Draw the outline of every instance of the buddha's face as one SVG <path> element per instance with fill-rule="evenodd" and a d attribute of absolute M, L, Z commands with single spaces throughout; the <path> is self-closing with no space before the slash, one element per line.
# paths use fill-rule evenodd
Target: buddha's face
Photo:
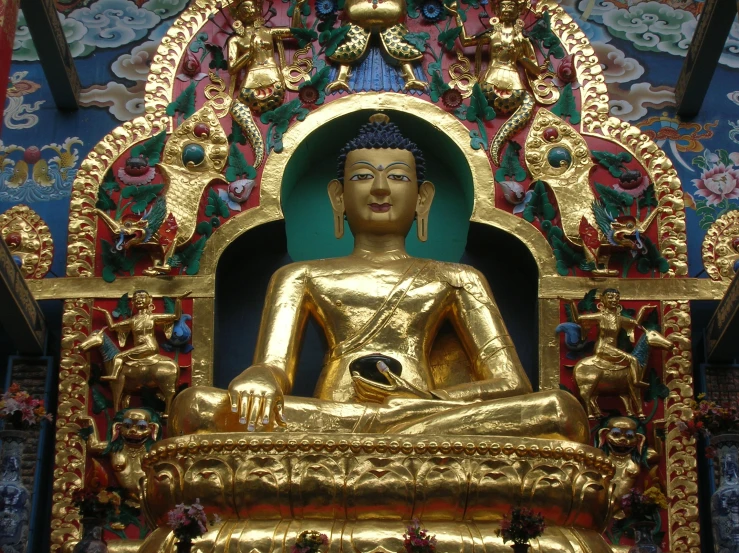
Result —
<path fill-rule="evenodd" d="M 330 191 L 332 202 L 336 208 L 336 200 L 342 203 L 349 226 L 355 235 L 361 233 L 407 235 L 412 225 L 417 211 L 427 210 L 430 206 L 429 187 L 433 196 L 433 184 L 425 182 L 420 187 L 417 179 L 415 158 L 410 151 L 398 149 L 359 149 L 350 152 L 347 156 L 344 177 L 343 190 L 338 189 L 336 194 Z"/>

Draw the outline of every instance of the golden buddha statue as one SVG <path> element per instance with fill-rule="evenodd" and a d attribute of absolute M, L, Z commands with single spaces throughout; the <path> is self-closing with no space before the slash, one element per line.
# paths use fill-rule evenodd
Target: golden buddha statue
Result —
<path fill-rule="evenodd" d="M 434 185 L 426 180 L 423 154 L 385 115 L 377 114 L 340 153 L 338 177 L 327 184 L 337 238 L 343 236 L 345 216 L 354 237 L 354 250 L 346 257 L 294 263 L 277 270 L 268 288 L 254 362 L 225 389 L 194 387 L 182 391 L 173 402 L 168 426 L 169 438 L 156 443 L 143 459 L 142 508 L 153 530 L 138 553 L 173 552 L 176 544 L 167 522 L 167 511 L 177 504 L 201 502 L 207 514 L 221 517 L 194 544 L 200 552 L 289 550 L 302 531 L 313 530 L 327 534 L 331 550 L 362 553 L 399 551 L 408 521 L 417 517 L 439 538 L 439 551 L 479 551 L 499 553 L 511 550 L 494 534 L 502 517 L 514 504 L 541 509 L 550 527 L 535 545 L 541 553 L 586 549 L 592 553 L 611 553 L 600 533 L 607 526 L 614 467 L 603 452 L 587 445 L 590 425 L 577 398 L 561 390 L 533 393 L 484 276 L 471 267 L 410 257 L 404 243 L 415 219 L 419 239 L 427 240 Z M 290 396 L 304 329 L 309 316 L 320 322 L 330 350 L 312 397 Z M 428 359 L 437 333 L 444 321 L 450 321 L 470 362 L 466 374 L 435 371 Z"/>
<path fill-rule="evenodd" d="M 561 391 L 533 393 L 484 277 L 469 266 L 412 258 L 405 251 L 405 238 L 416 219 L 419 240 L 427 240 L 429 214 L 435 186 L 425 179 L 423 154 L 383 115 L 376 115 L 341 152 L 339 177 L 328 184 L 337 239 L 343 235 L 345 216 L 355 239 L 353 254 L 342 258 L 295 263 L 278 270 L 269 286 L 253 365 L 232 381 L 228 390 L 189 388 L 174 401 L 170 431 L 175 435 L 209 431 L 270 431 L 281 429 L 291 431 L 385 433 L 543 436 L 586 442 L 589 428 L 584 413 L 574 397 Z M 427 357 L 438 330 L 446 319 L 452 323 L 472 363 L 468 382 L 452 386 L 433 380 Z M 295 375 L 303 330 L 310 315 L 323 327 L 330 353 L 311 399 L 289 396 Z"/>

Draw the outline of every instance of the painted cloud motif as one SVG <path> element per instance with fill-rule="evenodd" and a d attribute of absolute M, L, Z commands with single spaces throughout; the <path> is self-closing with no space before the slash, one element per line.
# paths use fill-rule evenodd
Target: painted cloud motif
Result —
<path fill-rule="evenodd" d="M 623 83 L 635 80 L 641 77 L 644 73 L 644 68 L 636 59 L 626 56 L 624 52 L 611 44 L 601 42 L 593 44 L 595 52 L 602 66 L 606 83 Z"/>
<path fill-rule="evenodd" d="M 148 31 L 158 24 L 161 19 L 158 15 L 139 7 L 133 2 L 129 0 L 99 0 L 88 8 L 81 8 L 71 13 L 69 17 L 80 22 L 88 29 L 83 39 L 84 44 L 96 47 L 109 48 L 118 47 L 135 40 L 138 40 L 145 37 Z"/>
<path fill-rule="evenodd" d="M 652 0 L 631 5 L 628 9 L 620 8 L 608 1 L 595 2 L 589 19 L 604 24 L 609 33 L 615 37 L 629 40 L 638 49 L 643 51 L 662 52 L 684 57 L 694 34 L 698 19 L 689 11 L 673 7 L 661 2 Z M 719 62 L 730 67 L 739 67 L 739 24 L 735 21 Z M 579 0 L 578 10 L 585 11 L 592 0 Z"/>
<path fill-rule="evenodd" d="M 59 14 L 66 38 L 74 57 L 83 57 L 89 55 L 97 48 L 117 48 L 145 37 L 164 19 L 174 16 L 186 7 L 188 0 L 151 0 L 140 7 L 132 0 L 99 0 L 88 7 L 79 8 L 66 16 Z M 17 24 L 13 55 L 13 61 L 37 61 L 38 56 L 24 18 L 21 12 Z"/>

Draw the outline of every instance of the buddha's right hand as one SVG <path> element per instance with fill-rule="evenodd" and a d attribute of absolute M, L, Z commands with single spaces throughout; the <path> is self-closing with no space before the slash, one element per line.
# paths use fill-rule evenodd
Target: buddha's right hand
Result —
<path fill-rule="evenodd" d="M 230 384 L 228 389 L 232 410 L 239 413 L 239 423 L 247 425 L 247 431 L 265 430 L 275 423 L 281 426 L 286 426 L 282 413 L 283 403 L 283 389 L 277 372 L 281 370 L 268 365 L 253 365 L 233 380 Z"/>

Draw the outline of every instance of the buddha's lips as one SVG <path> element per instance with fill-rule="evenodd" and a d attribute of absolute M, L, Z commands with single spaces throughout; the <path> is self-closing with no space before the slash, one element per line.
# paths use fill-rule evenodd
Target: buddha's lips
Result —
<path fill-rule="evenodd" d="M 368 205 L 373 212 L 382 213 L 389 211 L 392 206 L 392 204 L 386 203 L 380 204 L 376 203 L 372 203 Z"/>

